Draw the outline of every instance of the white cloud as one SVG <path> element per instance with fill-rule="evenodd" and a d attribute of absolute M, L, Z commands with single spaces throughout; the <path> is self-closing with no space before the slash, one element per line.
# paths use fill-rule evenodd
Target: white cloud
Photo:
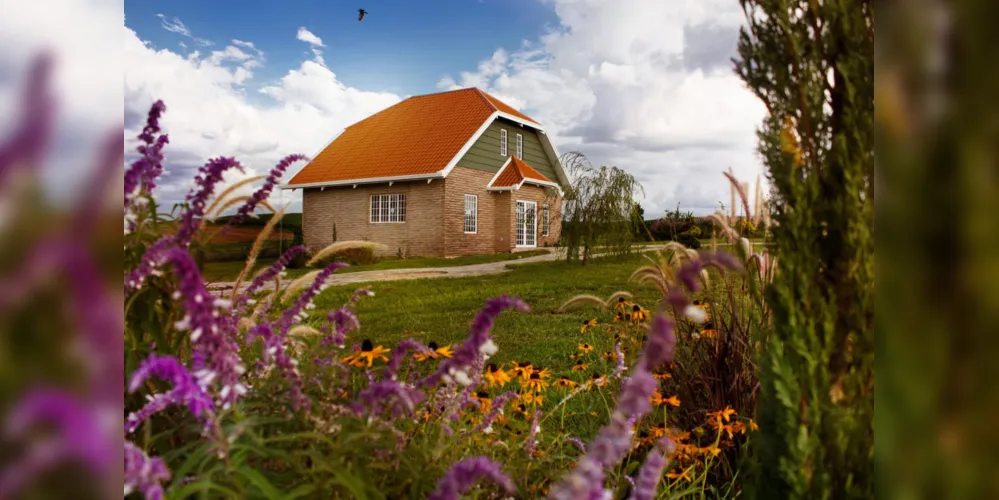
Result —
<path fill-rule="evenodd" d="M 554 7 L 561 24 L 535 42 L 527 42 L 513 53 L 501 48 L 480 63 L 476 71 L 442 78 L 437 87 L 448 89 L 478 85 L 545 124 L 562 152 L 577 150 L 587 154 L 594 164 L 609 164 L 625 168 L 644 184 L 646 216 L 655 216 L 677 205 L 702 214 L 717 209 L 719 201 L 729 202 L 729 185 L 720 173 L 731 166 L 739 177 L 751 181 L 762 168 L 755 152 L 755 130 L 765 113 L 763 106 L 746 88 L 732 71 L 730 58 L 734 56 L 738 29 L 743 20 L 738 4 L 727 0 L 635 0 L 626 4 L 605 0 L 545 0 Z"/>
<path fill-rule="evenodd" d="M 185 56 L 167 49 L 157 49 L 145 42 L 131 29 L 124 27 L 126 139 L 132 140 L 142 127 L 149 104 L 160 98 L 168 106 L 162 124 L 171 137 L 167 153 L 167 169 L 170 173 L 161 185 L 160 197 L 168 203 L 182 199 L 190 185 L 194 170 L 211 156 L 235 156 L 248 170 L 245 176 L 264 174 L 281 158 L 292 153 L 315 154 L 346 126 L 399 101 L 400 97 L 393 94 L 363 91 L 343 85 L 331 70 L 318 61 L 305 61 L 276 82 L 256 85 L 252 69 L 261 65 L 263 55 L 250 41 L 236 40 L 224 48 L 205 55 L 195 52 Z M 233 182 L 245 177 L 232 174 L 226 181 Z M 277 202 L 281 194 L 275 193 L 272 201 Z M 299 163 L 288 176 L 304 164 Z M 293 209 L 301 206 L 297 200 Z M 292 199 L 286 194 L 283 201 Z"/>
<path fill-rule="evenodd" d="M 297 33 L 297 39 L 307 43 L 311 46 L 311 51 L 314 57 L 314 61 L 320 65 L 325 67 L 325 62 L 323 57 L 321 48 L 325 46 L 320 38 L 304 27 L 300 27 Z"/>
<path fill-rule="evenodd" d="M 168 31 L 179 34 L 191 39 L 197 44 L 201 46 L 209 46 L 213 45 L 213 42 L 209 40 L 194 36 L 189 28 L 179 19 L 175 17 L 171 20 L 162 14 L 157 14 L 157 16 L 161 22 L 161 26 Z"/>

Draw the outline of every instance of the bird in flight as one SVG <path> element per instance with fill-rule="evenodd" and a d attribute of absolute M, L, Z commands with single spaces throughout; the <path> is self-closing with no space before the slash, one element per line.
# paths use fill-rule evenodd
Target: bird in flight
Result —
<path fill-rule="evenodd" d="M 358 9 L 359 15 L 358 21 L 361 22 L 366 14 L 367 14 L 367 10 L 366 12 L 362 7 L 362 9 Z"/>

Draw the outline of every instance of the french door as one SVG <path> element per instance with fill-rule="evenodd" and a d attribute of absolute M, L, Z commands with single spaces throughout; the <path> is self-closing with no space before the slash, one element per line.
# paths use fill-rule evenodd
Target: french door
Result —
<path fill-rule="evenodd" d="M 516 240 L 515 242 L 517 247 L 536 247 L 537 221 L 537 205 L 535 202 L 523 201 L 516 201 L 516 216 L 515 220 Z"/>

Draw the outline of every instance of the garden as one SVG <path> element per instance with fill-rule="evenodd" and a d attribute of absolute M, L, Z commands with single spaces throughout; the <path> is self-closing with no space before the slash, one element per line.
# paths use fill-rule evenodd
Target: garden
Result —
<path fill-rule="evenodd" d="M 266 203 L 284 173 L 304 156 L 291 154 L 261 178 L 252 196 L 238 197 L 220 188 L 227 174 L 244 169 L 235 158 L 215 157 L 201 166 L 186 199 L 167 215 L 156 205 L 156 189 L 170 140 L 159 124 L 168 106 L 152 102 L 133 162 L 124 168 L 124 291 L 105 294 L 98 276 L 117 258 L 115 245 L 107 262 L 89 262 L 71 244 L 100 229 L 95 189 L 68 220 L 36 238 L 37 245 L 3 249 L 29 256 L 13 287 L 2 287 L 0 308 L 26 301 L 39 269 L 54 262 L 65 267 L 69 306 L 43 293 L 31 303 L 47 310 L 72 310 L 84 331 L 59 358 L 68 369 L 44 374 L 34 358 L 20 360 L 1 352 L 3 368 L 27 381 L 56 377 L 77 391 L 40 388 L 13 403 L 9 425 L 16 436 L 42 421 L 50 423 L 62 440 L 5 446 L 0 458 L 12 465 L 0 478 L 0 498 L 23 491 L 62 491 L 62 495 L 106 497 L 118 484 L 74 482 L 76 468 L 61 469 L 63 481 L 39 481 L 46 469 L 65 457 L 96 470 L 119 470 L 127 498 L 535 498 L 574 499 L 757 498 L 872 498 L 874 409 L 872 120 L 873 100 L 872 12 L 866 3 L 811 5 L 811 16 L 800 16 L 773 2 L 744 2 L 748 24 L 740 38 L 736 72 L 768 107 L 758 146 L 774 190 L 766 200 L 730 174 L 732 208 L 713 215 L 706 229 L 678 210 L 658 230 L 675 239 L 663 249 L 591 256 L 586 234 L 572 243 L 584 260 L 515 264 L 507 274 L 473 278 L 417 280 L 330 287 L 329 278 L 354 266 L 330 256 L 371 248 L 371 242 L 337 242 L 335 250 L 287 246 L 276 224 L 285 214 Z M 200 247 L 205 228 L 244 243 L 237 228 L 269 211 L 239 268 L 212 271 Z M 50 341 L 63 334 L 53 317 L 13 317 L 11 325 L 50 331 L 53 338 L 19 338 L 22 343 Z M 214 294 L 208 288 L 207 272 L 249 285 Z M 113 167 L 122 144 L 120 132 L 101 159 Z M 28 116 L 44 116 L 43 100 L 27 98 Z M 273 233 L 282 242 L 276 254 L 264 256 Z M 23 138 L 47 131 L 25 120 Z M 4 402 L 24 388 L 4 382 Z M 40 227 L 16 218 L 4 230 Z M 33 159 L 27 148 L 9 156 L 19 162 Z M 46 87 L 42 70 L 27 92 Z M 123 420 L 117 420 L 118 389 L 123 389 Z M 224 206 L 235 215 L 217 220 Z M 684 246 L 680 233 L 699 242 Z M 618 182 L 614 168 L 600 170 Z M 121 298 L 124 317 L 113 314 Z M 633 217 L 629 202 L 620 217 Z"/>

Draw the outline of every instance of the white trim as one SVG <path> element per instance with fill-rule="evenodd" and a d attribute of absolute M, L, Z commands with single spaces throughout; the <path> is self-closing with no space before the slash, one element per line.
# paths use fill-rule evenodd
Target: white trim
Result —
<path fill-rule="evenodd" d="M 546 237 L 550 236 L 550 205 L 547 203 L 545 203 L 542 208 L 542 236 Z"/>
<path fill-rule="evenodd" d="M 505 157 L 508 156 L 509 151 L 508 150 L 508 132 L 506 128 L 500 128 L 500 155 Z"/>
<path fill-rule="evenodd" d="M 512 155 L 490 180 L 487 184 L 486 189 L 490 191 L 517 191 L 526 183 L 528 183 L 540 186 L 546 186 L 554 188 L 557 190 L 560 196 L 564 196 L 564 192 L 559 184 L 554 182 L 543 181 L 525 177 L 517 184 L 512 186 L 494 187 L 495 182 L 506 168 L 509 166 L 513 159 Z"/>
<path fill-rule="evenodd" d="M 533 205 L 534 209 L 534 221 L 533 227 L 534 241 L 534 245 L 520 245 L 516 243 L 516 226 L 515 229 L 515 248 L 537 248 L 537 222 L 538 224 L 537 202 L 525 200 L 515 200 L 514 206 L 515 210 L 514 219 L 516 225 L 516 207 L 518 203 L 523 203 L 525 207 L 525 222 L 526 220 L 527 205 Z M 524 237 L 525 243 L 527 240 L 527 233 L 525 228 Z"/>
<path fill-rule="evenodd" d="M 439 172 L 428 174 L 422 174 L 361 179 L 354 179 L 338 181 L 333 181 L 291 185 L 285 184 L 279 185 L 279 189 L 292 190 L 302 188 L 307 188 L 327 186 L 331 186 L 352 185 L 385 183 L 391 181 L 406 181 L 430 179 L 435 179 L 445 177 Z"/>
<path fill-rule="evenodd" d="M 517 157 L 523 159 L 523 135 L 519 133 L 516 136 L 516 141 L 515 148 Z"/>
<path fill-rule="evenodd" d="M 510 156 L 497 172 L 490 180 L 487 184 L 487 189 L 493 189 L 492 187 L 494 183 L 499 177 L 505 168 L 511 163 L 513 158 Z M 497 190 L 502 190 L 506 188 L 494 188 Z"/>
<path fill-rule="evenodd" d="M 495 120 L 498 115 L 498 112 L 493 112 L 485 121 L 475 133 L 440 172 L 437 172 L 440 178 L 446 178 L 451 171 L 456 166 L 458 162 L 478 140 Z"/>
<path fill-rule="evenodd" d="M 463 201 L 464 199 L 463 220 L 463 228 L 464 234 L 477 234 L 477 195 L 471 194 L 464 194 Z M 470 197 L 472 201 L 472 218 L 473 216 L 472 224 L 474 228 L 473 231 L 467 231 L 468 225 L 467 215 L 469 201 Z"/>
<path fill-rule="evenodd" d="M 397 193 L 383 193 L 369 194 L 369 224 L 406 224 L 407 211 L 405 207 L 407 203 L 407 198 L 406 193 L 399 192 Z M 393 221 L 389 220 L 379 221 L 372 220 L 373 197 L 379 197 L 379 219 L 381 219 L 381 197 L 386 196 L 389 208 L 386 211 L 386 217 L 391 216 L 390 210 L 393 204 L 392 197 L 396 197 L 394 205 L 398 219 L 401 213 L 404 220 L 399 220 Z"/>

